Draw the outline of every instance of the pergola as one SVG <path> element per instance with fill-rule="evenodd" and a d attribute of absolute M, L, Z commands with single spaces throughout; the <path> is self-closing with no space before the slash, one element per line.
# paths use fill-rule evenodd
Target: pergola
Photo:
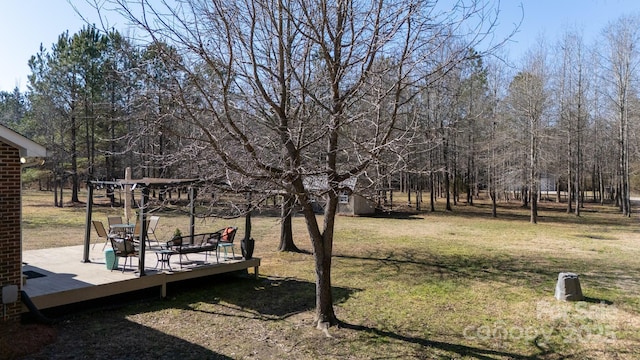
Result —
<path fill-rule="evenodd" d="M 189 191 L 190 223 L 190 234 L 193 239 L 195 224 L 195 198 L 196 194 L 194 184 L 201 181 L 198 179 L 174 179 L 152 178 L 142 178 L 140 179 L 122 179 L 111 181 L 102 181 L 96 180 L 88 182 L 88 194 L 86 214 L 86 220 L 84 246 L 83 262 L 90 262 L 89 255 L 93 205 L 93 192 L 96 187 L 105 187 L 110 186 L 116 188 L 130 188 L 132 192 L 135 189 L 140 189 L 142 196 L 138 208 L 139 212 L 138 217 L 141 226 L 140 231 L 140 237 L 139 276 L 145 276 L 145 252 L 147 232 L 146 222 L 147 216 L 147 206 L 151 189 L 167 189 L 181 187 L 188 187 Z"/>

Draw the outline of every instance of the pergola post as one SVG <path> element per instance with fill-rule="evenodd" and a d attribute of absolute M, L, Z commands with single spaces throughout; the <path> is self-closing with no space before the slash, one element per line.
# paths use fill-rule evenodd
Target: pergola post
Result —
<path fill-rule="evenodd" d="M 88 189 L 87 201 L 86 210 L 86 219 L 85 232 L 84 247 L 83 258 L 82 262 L 86 263 L 90 262 L 89 255 L 90 238 L 91 232 L 92 216 L 93 194 L 93 185 L 89 182 L 87 183 Z"/>
<path fill-rule="evenodd" d="M 145 276 L 145 253 L 147 232 L 146 219 L 147 217 L 145 209 L 149 200 L 149 196 L 150 190 L 148 186 L 142 187 L 142 196 L 140 204 L 140 212 L 139 216 L 140 226 L 140 239 L 139 262 L 139 276 Z"/>
<path fill-rule="evenodd" d="M 195 227 L 195 201 L 196 191 L 194 187 L 190 185 L 189 190 L 190 206 L 190 244 L 193 244 L 194 239 Z"/>

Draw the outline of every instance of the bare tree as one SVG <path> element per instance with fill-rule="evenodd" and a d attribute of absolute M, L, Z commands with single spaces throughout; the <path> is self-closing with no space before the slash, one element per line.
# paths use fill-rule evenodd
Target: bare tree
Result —
<path fill-rule="evenodd" d="M 637 48 L 640 41 L 640 19 L 636 16 L 623 16 L 615 22 L 610 23 L 604 30 L 605 46 L 603 55 L 605 66 L 603 77 L 609 83 L 606 87 L 606 93 L 615 114 L 618 133 L 618 168 L 619 180 L 620 208 L 624 216 L 631 216 L 630 189 L 630 168 L 629 164 L 630 148 L 630 107 L 634 84 L 637 79 L 637 73 L 640 62 L 640 53 Z"/>
<path fill-rule="evenodd" d="M 157 118 L 151 129 L 161 125 L 180 139 L 184 145 L 176 159 L 189 159 L 201 176 L 215 182 L 222 175 L 230 187 L 239 190 L 258 185 L 276 188 L 294 197 L 302 210 L 313 249 L 316 278 L 316 325 L 321 328 L 336 324 L 331 284 L 331 269 L 336 209 L 342 182 L 363 173 L 367 168 L 385 158 L 383 154 L 409 133 L 402 120 L 415 86 L 432 72 L 446 72 L 467 56 L 467 49 L 482 40 L 494 26 L 490 5 L 480 0 L 462 1 L 448 12 L 433 1 L 326 1 L 242 0 L 235 2 L 220 0 L 190 0 L 154 7 L 154 1 L 113 0 L 118 12 L 144 31 L 150 41 L 167 43 L 176 48 L 181 57 L 163 56 L 165 61 L 185 75 L 173 79 L 174 101 L 181 106 L 171 117 L 171 123 L 163 123 L 168 117 Z M 436 68 L 424 69 L 430 57 L 451 40 L 467 43 Z M 322 197 L 325 203 L 323 224 L 319 223 L 313 208 L 314 198 Z M 313 187 L 314 179 L 321 179 L 322 187 Z M 455 32 L 470 28 L 466 34 Z"/>
<path fill-rule="evenodd" d="M 505 136 L 505 131 L 501 131 L 508 118 L 504 109 L 503 101 L 505 97 L 507 80 L 506 77 L 506 64 L 498 58 L 492 58 L 487 67 L 487 79 L 488 95 L 486 107 L 487 107 L 487 115 L 485 118 L 485 136 L 481 145 L 484 160 L 483 163 L 486 170 L 486 182 L 488 194 L 491 200 L 492 206 L 492 216 L 497 218 L 497 202 L 500 191 L 504 191 L 503 181 L 500 180 L 504 178 L 502 168 L 500 164 L 504 162 L 504 158 L 509 156 L 503 145 L 509 143 L 500 137 Z"/>
<path fill-rule="evenodd" d="M 612 132 L 611 122 L 606 119 L 609 112 L 606 108 L 607 98 L 602 90 L 607 85 L 600 73 L 602 59 L 598 52 L 599 47 L 597 43 L 591 47 L 589 64 L 592 70 L 588 74 L 591 85 L 588 98 L 590 103 L 589 107 L 592 109 L 587 143 L 591 161 L 591 172 L 592 188 L 594 192 L 594 201 L 598 201 L 602 204 L 609 200 L 612 200 L 609 189 L 613 189 L 617 178 L 616 173 L 617 155 L 610 150 L 616 148 L 615 131 Z"/>
<path fill-rule="evenodd" d="M 527 55 L 524 69 L 516 75 L 510 85 L 508 102 L 515 120 L 522 132 L 514 134 L 522 147 L 526 146 L 527 150 L 526 164 L 522 167 L 527 182 L 522 195 L 525 204 L 529 201 L 531 223 L 537 223 L 537 204 L 539 184 L 540 146 L 543 135 L 544 115 L 548 108 L 548 94 L 546 86 L 547 77 L 546 70 L 546 51 L 540 43 L 538 48 Z"/>
<path fill-rule="evenodd" d="M 566 31 L 558 46 L 562 61 L 556 76 L 558 80 L 557 92 L 558 114 L 560 130 L 566 136 L 561 140 L 566 150 L 565 156 L 568 199 L 567 204 L 567 212 L 575 212 L 575 216 L 579 216 L 582 205 L 582 193 L 584 162 L 584 146 L 588 120 L 587 95 L 589 88 L 589 79 L 586 75 L 587 65 L 587 53 L 580 33 L 576 31 Z"/>

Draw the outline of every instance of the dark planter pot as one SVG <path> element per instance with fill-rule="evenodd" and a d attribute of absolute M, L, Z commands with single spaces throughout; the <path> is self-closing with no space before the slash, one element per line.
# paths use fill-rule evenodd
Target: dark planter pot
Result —
<path fill-rule="evenodd" d="M 255 242 L 256 241 L 252 238 L 248 239 L 243 239 L 241 242 L 241 249 L 243 258 L 247 260 L 251 259 L 254 251 Z"/>

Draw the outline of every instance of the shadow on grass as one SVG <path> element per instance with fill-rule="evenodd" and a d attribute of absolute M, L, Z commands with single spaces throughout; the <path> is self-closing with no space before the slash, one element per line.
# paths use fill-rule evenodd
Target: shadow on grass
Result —
<path fill-rule="evenodd" d="M 235 311 L 217 311 L 215 315 L 252 318 L 274 321 L 282 320 L 294 315 L 315 309 L 316 293 L 314 283 L 298 279 L 272 276 L 251 281 L 237 281 L 237 277 L 228 276 L 216 276 L 216 286 L 205 286 L 195 283 L 191 285 L 191 290 L 197 290 L 189 295 L 209 303 Z M 340 287 L 332 287 L 334 304 L 345 302 L 358 289 L 352 289 Z M 203 311 L 192 306 L 187 305 L 188 310 Z M 224 286 L 224 291 L 220 291 L 219 286 Z M 241 309 L 242 315 L 237 314 L 238 309 Z M 190 286 L 184 284 L 180 286 Z"/>
<path fill-rule="evenodd" d="M 609 305 L 613 305 L 613 302 L 608 300 L 594 298 L 588 297 L 584 297 L 582 301 L 584 301 L 588 303 L 599 304 Z"/>
<path fill-rule="evenodd" d="M 27 359 L 50 359 L 52 354 L 63 354 L 69 358 L 111 359 L 115 358 L 148 359 L 232 359 L 210 349 L 216 344 L 201 343 L 207 338 L 182 339 L 137 323 L 128 319 L 132 315 L 172 308 L 215 315 L 239 320 L 250 319 L 261 321 L 279 321 L 294 315 L 315 309 L 315 283 L 293 278 L 273 277 L 255 279 L 240 272 L 235 274 L 220 275 L 172 284 L 167 288 L 170 302 L 155 300 L 151 290 L 125 294 L 89 304 L 81 310 L 79 306 L 55 310 L 62 313 L 73 312 L 57 325 L 59 335 L 57 341 L 35 354 L 30 355 Z M 334 303 L 344 302 L 357 290 L 333 286 Z M 216 304 L 215 310 L 204 310 L 198 307 L 198 303 Z M 99 333 L 99 341 L 95 340 Z"/>
<path fill-rule="evenodd" d="M 425 218 L 418 213 L 398 211 L 382 211 L 369 215 L 360 215 L 360 217 L 377 218 L 391 219 L 406 220 L 422 220 Z"/>
<path fill-rule="evenodd" d="M 421 346 L 427 348 L 437 349 L 461 356 L 470 357 L 478 359 L 495 359 L 496 356 L 512 359 L 539 359 L 539 356 L 544 354 L 529 356 L 506 352 L 480 348 L 457 344 L 430 340 L 421 338 L 405 336 L 392 332 L 366 326 L 350 324 L 341 322 L 340 326 L 347 329 L 369 333 L 378 336 L 383 337 Z"/>
<path fill-rule="evenodd" d="M 221 311 L 203 310 L 191 305 L 189 301 L 185 302 L 187 310 L 222 316 L 251 319 L 257 319 L 263 321 L 280 321 L 296 314 L 311 311 L 315 308 L 315 284 L 310 282 L 292 278 L 270 277 L 254 281 L 231 281 L 228 276 L 219 283 L 226 289 L 223 293 L 216 289 L 204 288 L 197 290 L 193 293 L 193 298 L 216 305 Z M 366 332 L 378 336 L 424 347 L 425 354 L 431 348 L 462 356 L 466 356 L 478 359 L 492 359 L 499 357 L 514 359 L 538 359 L 538 356 L 530 356 L 431 340 L 422 338 L 405 336 L 394 332 L 381 330 L 376 328 L 340 322 L 340 327 L 353 331 Z M 345 301 L 355 292 L 360 290 L 339 287 L 333 287 L 334 305 Z"/>
<path fill-rule="evenodd" d="M 385 267 L 393 267 L 396 271 L 409 272 L 419 272 L 428 277 L 436 276 L 440 279 L 453 276 L 500 281 L 512 279 L 535 278 L 542 278 L 555 280 L 558 272 L 547 264 L 536 267 L 530 259 L 461 255 L 436 255 L 423 254 L 425 258 L 420 258 L 413 252 L 396 252 L 389 253 L 386 257 L 368 256 L 362 256 L 342 254 L 335 255 L 336 258 L 364 261 L 360 266 L 367 267 L 372 271 L 378 271 Z"/>
<path fill-rule="evenodd" d="M 132 304 L 130 299 L 128 303 L 122 303 L 109 308 L 104 308 L 99 311 L 94 310 L 69 317 L 55 327 L 58 335 L 54 342 L 40 349 L 32 347 L 34 342 L 27 343 L 29 339 L 39 334 L 33 334 L 25 335 L 25 346 L 33 348 L 27 350 L 29 355 L 22 354 L 19 358 L 32 360 L 57 359 L 138 359 L 142 360 L 171 359 L 209 359 L 224 360 L 233 358 L 211 350 L 212 344 L 201 344 L 202 339 L 186 339 L 168 334 L 164 332 L 138 323 L 129 319 L 132 314 L 140 313 L 140 308 L 132 312 L 125 304 Z M 14 348 L 17 340 L 13 340 Z"/>
<path fill-rule="evenodd" d="M 558 274 L 569 270 L 580 274 L 583 290 L 587 294 L 592 288 L 610 289 L 615 288 L 617 283 L 640 277 L 640 271 L 624 268 L 618 268 L 609 263 L 606 271 L 597 264 L 567 259 L 533 259 L 529 257 L 473 255 L 437 255 L 426 252 L 412 251 L 398 251 L 380 256 L 372 255 L 364 256 L 341 254 L 336 254 L 335 258 L 358 261 L 357 266 L 361 268 L 363 273 L 387 274 L 396 281 L 437 281 L 454 278 L 477 280 L 482 281 L 499 282 L 513 286 L 527 288 L 542 293 L 553 295 Z M 613 304 L 610 299 L 587 298 L 587 301 L 608 304 Z M 640 288 L 629 288 L 630 293 L 640 292 Z"/>

